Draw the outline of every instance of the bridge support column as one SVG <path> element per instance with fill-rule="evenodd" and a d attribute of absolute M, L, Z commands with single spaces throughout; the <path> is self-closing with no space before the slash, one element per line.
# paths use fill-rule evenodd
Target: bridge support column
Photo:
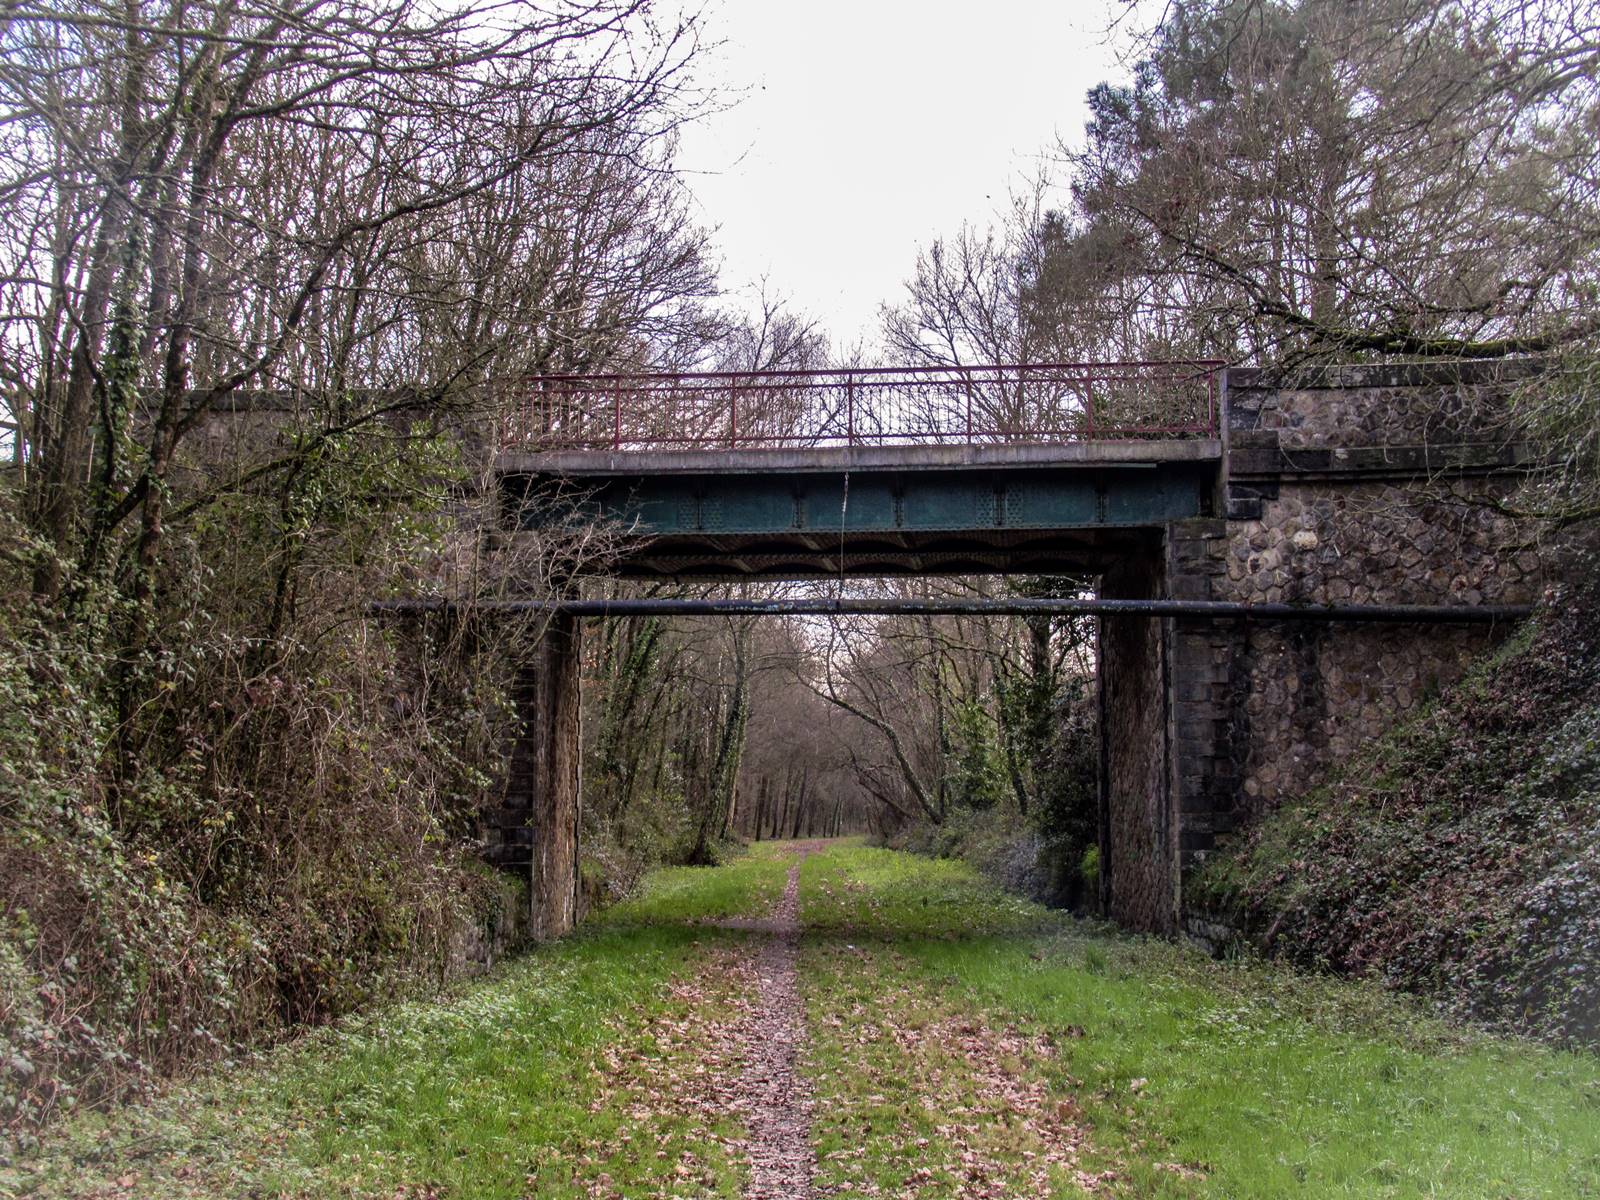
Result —
<path fill-rule="evenodd" d="M 1100 878 L 1102 907 L 1115 921 L 1139 928 L 1166 932 L 1176 926 L 1174 827 L 1168 771 L 1170 728 L 1167 699 L 1169 622 L 1157 617 L 1119 615 L 1101 617 L 1098 630 L 1100 763 Z M 1152 546 L 1148 554 L 1123 560 L 1102 577 L 1101 596 L 1117 599 L 1158 598 L 1164 583 L 1159 547 Z"/>
<path fill-rule="evenodd" d="M 577 617 L 555 616 L 518 671 L 513 698 L 519 723 L 512 747 L 505 804 L 497 828 L 491 831 L 491 857 L 505 867 L 529 873 L 532 935 L 539 940 L 553 939 L 570 931 L 579 915 L 580 739 L 581 622 Z"/>
<path fill-rule="evenodd" d="M 1492 437 L 1524 364 L 1467 364 L 1318 368 L 1281 378 L 1253 371 L 1229 372 L 1225 410 L 1225 466 L 1216 508 L 1225 519 L 1180 521 L 1167 526 L 1165 563 L 1167 595 L 1177 599 L 1320 604 L 1520 604 L 1536 600 L 1542 587 L 1542 563 L 1500 503 L 1518 483 L 1519 450 Z M 1200 865 L 1225 834 L 1312 790 L 1333 769 L 1418 709 L 1510 629 L 1490 626 L 1177 621 L 1169 639 L 1171 747 L 1170 774 L 1179 876 Z"/>
<path fill-rule="evenodd" d="M 1180 927 L 1182 871 L 1210 846 L 1215 833 L 1232 827 L 1234 781 L 1230 707 L 1243 632 L 1238 622 L 1110 615 L 1100 621 L 1101 845 L 1102 906 L 1120 924 L 1170 934 Z M 1225 573 L 1226 525 L 1220 520 L 1202 519 L 1173 523 L 1145 554 L 1125 558 L 1102 577 L 1101 593 L 1104 598 L 1212 600 L 1213 581 Z"/>
<path fill-rule="evenodd" d="M 1170 749 L 1168 779 L 1176 831 L 1172 859 L 1175 913 L 1181 917 L 1181 874 L 1202 859 L 1215 843 L 1216 836 L 1233 830 L 1237 817 L 1237 743 L 1242 732 L 1236 720 L 1239 702 L 1251 685 L 1244 673 L 1251 626 L 1238 620 L 1168 620 L 1169 680 L 1167 698 Z M 1224 520 L 1205 519 L 1174 523 L 1167 528 L 1165 551 L 1166 592 L 1170 599 L 1216 600 L 1227 573 L 1228 527 Z M 1304 630 L 1320 637 L 1325 626 L 1304 626 Z"/>

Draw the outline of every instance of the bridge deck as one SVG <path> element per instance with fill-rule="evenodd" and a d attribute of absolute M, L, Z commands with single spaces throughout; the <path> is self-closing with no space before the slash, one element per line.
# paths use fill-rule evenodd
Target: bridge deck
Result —
<path fill-rule="evenodd" d="M 592 477 L 615 475 L 649 476 L 668 474 L 750 474 L 776 471 L 805 472 L 926 471 L 1007 468 L 1142 466 L 1220 461 L 1222 444 L 1215 438 L 1082 441 L 1053 444 L 994 443 L 851 446 L 834 445 L 773 448 L 698 449 L 503 451 L 496 461 L 501 475 Z"/>
<path fill-rule="evenodd" d="M 621 536 L 620 574 L 683 576 L 1097 571 L 1166 523 L 1209 512 L 1222 456 L 1219 419 L 1223 382 L 1216 362 L 1028 364 L 566 377 L 529 380 L 503 431 L 498 467 L 510 523 L 526 528 L 576 520 L 611 522 Z"/>
<path fill-rule="evenodd" d="M 1169 441 L 786 448 L 782 449 L 508 452 L 498 462 L 506 500 L 524 529 L 578 517 L 612 521 L 624 535 L 619 574 L 686 577 L 944 574 L 975 572 L 1092 573 L 1148 542 L 1151 529 L 1208 512 L 1222 450 L 1218 440 L 1193 438 Z"/>

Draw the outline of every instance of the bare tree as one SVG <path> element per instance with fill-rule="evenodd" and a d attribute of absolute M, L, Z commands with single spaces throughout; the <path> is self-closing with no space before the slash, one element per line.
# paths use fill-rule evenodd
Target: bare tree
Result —
<path fill-rule="evenodd" d="M 1600 324 L 1594 314 L 1600 266 L 1600 152 L 1593 131 L 1600 109 L 1600 24 L 1592 5 L 1554 0 L 1181 0 L 1128 6 L 1118 24 L 1135 35 L 1130 84 L 1100 84 L 1089 92 L 1092 119 L 1084 143 L 1056 147 L 1064 197 L 1034 185 L 988 231 L 968 228 L 922 253 L 903 304 L 885 310 L 885 340 L 901 354 L 947 365 L 1013 356 L 1079 360 L 1218 358 L 1267 364 L 1314 358 L 1545 356 L 1548 368 L 1505 407 L 1475 417 L 1541 447 L 1541 466 L 1511 509 L 1565 525 L 1600 514 L 1600 395 L 1594 367 Z M 1095 398 L 1114 420 L 1163 424 L 1153 397 L 1127 389 Z M 986 409 L 1002 416 L 1027 396 L 983 396 Z"/>
<path fill-rule="evenodd" d="M 12 6 L 4 20 L 0 91 L 6 102 L 0 192 L 11 216 L 3 315 L 7 400 L 25 443 L 31 519 L 56 552 L 41 561 L 35 587 L 44 597 L 59 590 L 63 568 L 94 576 L 112 553 L 116 536 L 130 521 L 136 529 L 126 563 L 135 598 L 148 597 L 168 509 L 168 482 L 181 444 L 220 404 L 246 386 L 447 396 L 511 339 L 528 336 L 525 320 L 510 330 L 515 304 L 491 287 L 480 295 L 460 287 L 498 265 L 498 281 L 529 266 L 526 257 L 486 264 L 471 221 L 538 191 L 536 211 L 519 211 L 524 252 L 539 242 L 572 245 L 558 268 L 534 272 L 544 344 L 531 361 L 577 363 L 641 329 L 656 278 L 633 290 L 633 310 L 587 284 L 597 262 L 638 257 L 614 253 L 621 242 L 655 239 L 658 299 L 701 287 L 693 241 L 680 218 L 646 228 L 624 211 L 626 199 L 662 216 L 648 175 L 661 167 L 660 147 L 685 112 L 691 27 L 657 29 L 642 2 L 526 4 L 430 13 L 403 4 L 353 9 L 330 3 L 292 11 L 228 3 L 151 9 L 97 2 Z M 456 327 L 455 351 L 419 334 Z M 599 235 L 583 225 L 613 220 Z"/>

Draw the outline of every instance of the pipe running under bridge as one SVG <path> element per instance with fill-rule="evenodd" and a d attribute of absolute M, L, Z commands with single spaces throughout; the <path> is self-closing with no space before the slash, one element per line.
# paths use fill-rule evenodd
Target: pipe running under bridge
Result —
<path fill-rule="evenodd" d="M 441 599 L 397 599 L 372 602 L 371 611 L 378 615 L 470 614 L 539 615 L 596 618 L 647 616 L 891 616 L 912 615 L 1029 616 L 1132 616 L 1230 620 L 1409 623 L 1423 624 L 1500 623 L 1521 620 L 1532 614 L 1532 605 L 1407 605 L 1251 603 L 1157 599 L 1115 599 L 1080 597 L 1040 598 L 894 598 L 810 597 L 759 599 L 653 598 L 454 601 Z"/>

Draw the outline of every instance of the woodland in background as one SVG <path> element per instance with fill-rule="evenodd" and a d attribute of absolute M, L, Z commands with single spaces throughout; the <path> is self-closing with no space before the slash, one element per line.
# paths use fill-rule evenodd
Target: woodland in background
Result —
<path fill-rule="evenodd" d="M 1002 618 L 923 616 L 814 620 L 790 618 L 629 618 L 604 625 L 588 689 L 585 801 L 592 853 L 623 871 L 614 885 L 624 887 L 653 860 L 711 863 L 731 840 L 868 832 L 882 839 L 908 837 L 950 849 L 975 830 L 1023 844 L 995 848 L 1016 860 L 997 864 L 1017 885 L 1067 904 L 1091 901 L 1077 868 L 1097 839 L 1092 623 L 1080 618 Z M 875 590 L 898 596 L 1071 594 L 1083 589 L 1081 580 L 1011 580 L 878 583 Z M 838 584 L 803 585 L 832 592 Z"/>
<path fill-rule="evenodd" d="M 14 1130 L 173 1066 L 445 976 L 460 962 L 463 932 L 515 910 L 514 883 L 474 866 L 480 814 L 502 785 L 508 668 L 537 627 L 475 625 L 448 635 L 370 622 L 364 605 L 383 595 L 532 596 L 604 566 L 608 531 L 572 528 L 538 541 L 486 538 L 485 453 L 515 396 L 497 381 L 546 372 L 836 366 L 807 319 L 766 301 L 754 317 L 729 317 L 672 162 L 673 131 L 717 102 L 694 83 L 699 31 L 627 0 L 422 10 L 408 4 L 18 2 L 0 18 L 0 390 L 12 453 L 0 490 L 0 1119 Z M 904 298 L 883 310 L 883 360 L 918 364 L 1203 357 L 1258 364 L 1540 353 L 1553 364 L 1500 419 L 1549 453 L 1516 505 L 1549 525 L 1583 524 L 1600 512 L 1596 370 L 1600 29 L 1580 0 L 1177 0 L 1136 31 L 1132 83 L 1095 87 L 1087 137 L 1055 153 L 1059 169 L 991 228 L 967 228 L 922 250 Z M 852 623 L 614 621 L 588 640 L 585 798 L 596 897 L 657 861 L 710 861 L 738 837 L 866 829 L 948 851 L 986 835 L 996 869 L 1068 903 L 1092 897 L 1093 637 L 1083 623 L 934 619 Z M 1079 590 L 1091 579 L 815 587 Z"/>

